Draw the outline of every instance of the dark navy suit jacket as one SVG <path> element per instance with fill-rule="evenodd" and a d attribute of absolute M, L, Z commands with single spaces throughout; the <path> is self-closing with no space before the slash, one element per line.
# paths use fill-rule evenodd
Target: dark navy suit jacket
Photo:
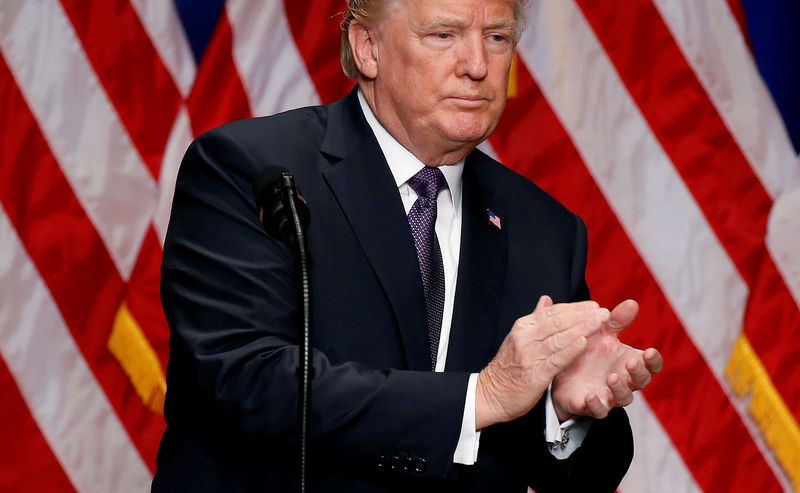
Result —
<path fill-rule="evenodd" d="M 163 260 L 162 300 L 171 331 L 165 414 L 168 425 L 160 447 L 153 491 L 293 491 L 295 457 L 299 303 L 293 255 L 262 230 L 251 184 L 265 167 L 278 165 L 291 169 L 312 213 L 308 236 L 312 259 L 314 366 L 312 426 L 312 491 L 340 492 L 451 491 L 535 491 L 614 491 L 632 458 L 632 439 L 625 411 L 617 410 L 606 419 L 593 422 L 583 446 L 565 461 L 552 458 L 543 439 L 543 406 L 538 405 L 522 419 L 484 429 L 475 466 L 453 465 L 453 453 L 459 436 L 469 372 L 478 372 L 491 360 L 516 318 L 530 312 L 541 294 L 549 294 L 557 303 L 588 298 L 585 280 L 586 234 L 583 222 L 534 185 L 477 150 L 467 157 L 463 175 L 463 226 L 455 305 L 445 373 L 429 372 L 423 292 L 414 244 L 399 193 L 382 153 L 360 109 L 355 92 L 335 103 L 227 125 L 200 136 L 188 149 L 179 173 Z M 487 209 L 500 216 L 502 229 L 489 223 Z"/>

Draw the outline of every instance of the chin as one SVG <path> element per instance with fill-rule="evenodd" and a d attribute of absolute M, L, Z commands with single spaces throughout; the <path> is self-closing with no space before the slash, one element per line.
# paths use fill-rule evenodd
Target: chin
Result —
<path fill-rule="evenodd" d="M 449 141 L 466 144 L 472 144 L 476 146 L 489 136 L 490 132 L 486 127 L 476 129 L 458 129 L 460 130 L 446 133 L 446 136 Z"/>
<path fill-rule="evenodd" d="M 474 142 L 476 145 L 487 138 L 496 125 L 487 118 L 475 118 L 475 115 L 461 115 L 452 120 L 450 125 L 445 127 L 445 134 L 453 141 L 467 143 Z"/>

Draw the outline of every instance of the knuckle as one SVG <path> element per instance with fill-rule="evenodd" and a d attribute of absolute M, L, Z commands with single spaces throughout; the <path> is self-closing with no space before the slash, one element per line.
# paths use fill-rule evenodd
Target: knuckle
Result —
<path fill-rule="evenodd" d="M 510 347 L 514 348 L 519 347 L 522 343 L 523 337 L 523 333 L 519 331 L 512 331 L 507 335 L 506 340 L 510 346 Z"/>
<path fill-rule="evenodd" d="M 561 333 L 557 333 L 549 338 L 550 343 L 552 351 L 558 351 L 564 347 L 563 339 L 563 335 Z"/>
<path fill-rule="evenodd" d="M 591 413 L 595 418 L 602 419 L 606 417 L 609 411 L 608 407 L 599 402 L 598 402 L 590 408 Z"/>
<path fill-rule="evenodd" d="M 546 366 L 550 369 L 556 371 L 560 370 L 563 365 L 563 361 L 561 356 L 557 352 L 546 359 Z"/>

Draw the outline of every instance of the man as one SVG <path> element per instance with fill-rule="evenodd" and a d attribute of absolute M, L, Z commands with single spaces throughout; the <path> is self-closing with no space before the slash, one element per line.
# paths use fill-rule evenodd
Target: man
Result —
<path fill-rule="evenodd" d="M 162 298 L 172 332 L 166 408 L 168 427 L 161 444 L 154 491 L 289 491 L 294 483 L 298 301 L 292 253 L 262 231 L 251 183 L 269 165 L 290 167 L 312 212 L 308 238 L 313 261 L 314 330 L 311 488 L 321 491 L 527 491 L 614 491 L 632 457 L 631 433 L 622 407 L 662 366 L 657 350 L 639 351 L 621 344 L 615 336 L 636 317 L 636 303 L 628 300 L 609 313 L 590 300 L 584 277 L 587 235 L 581 221 L 529 182 L 474 149 L 493 131 L 504 108 L 509 69 L 522 18 L 522 2 L 511 0 L 352 0 L 345 15 L 342 58 L 346 73 L 358 80 L 359 90 L 333 104 L 227 125 L 202 136 L 189 148 L 179 175 L 164 256 Z"/>

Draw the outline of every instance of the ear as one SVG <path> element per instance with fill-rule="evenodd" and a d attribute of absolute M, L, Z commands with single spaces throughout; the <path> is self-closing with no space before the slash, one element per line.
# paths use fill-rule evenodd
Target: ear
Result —
<path fill-rule="evenodd" d="M 377 55 L 376 32 L 354 19 L 350 24 L 348 32 L 349 41 L 354 60 L 362 76 L 368 79 L 376 79 L 378 70 Z"/>

